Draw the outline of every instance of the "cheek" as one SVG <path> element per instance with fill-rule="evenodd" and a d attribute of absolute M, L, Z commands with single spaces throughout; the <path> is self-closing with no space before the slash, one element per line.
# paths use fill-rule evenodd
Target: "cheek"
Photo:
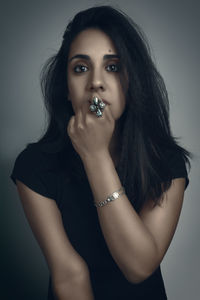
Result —
<path fill-rule="evenodd" d="M 80 85 L 74 84 L 76 83 L 72 80 L 74 79 L 69 79 L 68 81 L 68 85 L 69 97 L 76 101 L 78 100 L 76 100 L 78 96 L 78 90 L 79 92 L 78 86 Z"/>
<path fill-rule="evenodd" d="M 81 84 L 79 84 L 81 83 L 76 81 L 78 80 L 73 80 L 71 77 L 68 81 L 68 96 L 72 104 L 73 109 L 75 114 L 77 114 L 76 113 L 82 104 L 83 98 L 83 89 Z"/>
<path fill-rule="evenodd" d="M 121 88 L 118 88 L 117 93 L 117 107 L 116 105 L 117 114 L 120 115 L 124 112 L 126 104 L 126 101 L 124 93 Z"/>
<path fill-rule="evenodd" d="M 69 77 L 67 82 L 68 86 L 68 89 L 71 96 L 73 95 L 76 98 L 78 98 L 83 95 L 84 83 L 84 81 L 80 78 L 76 78 L 78 77 L 71 76 L 72 77 Z"/>
<path fill-rule="evenodd" d="M 120 82 L 118 82 L 117 87 L 115 90 L 116 90 L 116 94 L 118 99 L 118 102 L 120 106 L 124 106 L 125 102 L 125 95 Z"/>

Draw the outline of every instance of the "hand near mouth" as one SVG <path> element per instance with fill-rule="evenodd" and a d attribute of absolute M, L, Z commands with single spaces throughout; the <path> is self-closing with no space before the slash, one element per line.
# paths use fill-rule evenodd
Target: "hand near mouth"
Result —
<path fill-rule="evenodd" d="M 115 125 L 115 119 L 114 119 L 109 105 L 105 105 L 103 112 L 101 117 L 97 117 L 95 111 L 91 112 L 89 108 L 91 104 L 84 102 L 83 104 L 74 116 L 72 116 L 68 124 L 67 129 L 68 134 L 76 151 L 80 156 L 82 160 L 89 157 L 97 155 L 97 156 L 101 153 L 109 152 L 109 145 L 114 131 Z"/>
<path fill-rule="evenodd" d="M 96 114 L 97 117 L 101 117 L 103 116 L 103 112 L 106 105 L 102 100 L 97 97 L 93 97 L 93 101 L 92 99 L 91 104 L 89 108 L 90 111 Z"/>

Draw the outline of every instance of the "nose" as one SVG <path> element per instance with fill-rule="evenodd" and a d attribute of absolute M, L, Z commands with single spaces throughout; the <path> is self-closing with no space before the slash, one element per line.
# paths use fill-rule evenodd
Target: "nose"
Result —
<path fill-rule="evenodd" d="M 105 85 L 104 81 L 103 76 L 100 71 L 96 70 L 94 70 L 91 74 L 91 76 L 89 80 L 89 89 L 90 91 L 94 91 L 96 92 L 100 90 L 103 91 L 105 90 Z"/>

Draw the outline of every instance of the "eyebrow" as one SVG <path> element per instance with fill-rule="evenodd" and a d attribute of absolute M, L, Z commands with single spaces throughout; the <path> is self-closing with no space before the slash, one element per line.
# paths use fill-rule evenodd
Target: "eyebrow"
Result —
<path fill-rule="evenodd" d="M 84 59 L 90 61 L 91 61 L 91 60 L 90 56 L 83 54 L 78 54 L 74 56 L 69 59 L 68 62 L 70 62 L 74 59 L 79 58 Z M 120 58 L 119 55 L 113 54 L 108 54 L 103 56 L 103 60 L 111 59 L 116 58 Z"/>

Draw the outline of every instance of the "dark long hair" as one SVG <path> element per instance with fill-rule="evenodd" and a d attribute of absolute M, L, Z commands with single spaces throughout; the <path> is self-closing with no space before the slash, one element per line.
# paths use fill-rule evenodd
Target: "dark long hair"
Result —
<path fill-rule="evenodd" d="M 144 202 L 149 198 L 153 199 L 156 206 L 162 199 L 162 194 L 171 186 L 173 169 L 169 162 L 169 157 L 177 155 L 190 167 L 190 162 L 188 158 L 192 156 L 189 152 L 179 145 L 177 139 L 173 137 L 170 129 L 169 118 L 169 109 L 168 96 L 163 79 L 157 70 L 151 58 L 150 50 L 144 34 L 137 24 L 123 12 L 110 6 L 95 6 L 78 13 L 69 23 L 63 35 L 63 39 L 62 44 L 57 54 L 50 58 L 43 67 L 41 74 L 41 86 L 48 115 L 48 126 L 46 131 L 42 138 L 38 141 L 39 144 L 46 145 L 53 151 L 65 151 L 66 155 L 69 159 L 67 166 L 73 163 L 71 170 L 77 179 L 81 180 L 81 176 L 85 176 L 83 165 L 80 158 L 73 148 L 69 137 L 67 134 L 67 125 L 71 117 L 74 113 L 70 101 L 67 101 L 68 94 L 67 79 L 67 62 L 70 46 L 74 38 L 83 30 L 89 28 L 97 28 L 105 32 L 113 41 L 120 59 L 121 64 L 127 72 L 129 84 L 126 94 L 126 107 L 124 112 L 119 120 L 121 128 L 121 138 L 119 141 L 121 145 L 120 162 L 117 170 L 122 184 L 125 188 L 127 195 L 135 207 L 136 211 L 140 210 Z M 123 75 L 121 74 L 121 83 L 124 89 Z"/>

